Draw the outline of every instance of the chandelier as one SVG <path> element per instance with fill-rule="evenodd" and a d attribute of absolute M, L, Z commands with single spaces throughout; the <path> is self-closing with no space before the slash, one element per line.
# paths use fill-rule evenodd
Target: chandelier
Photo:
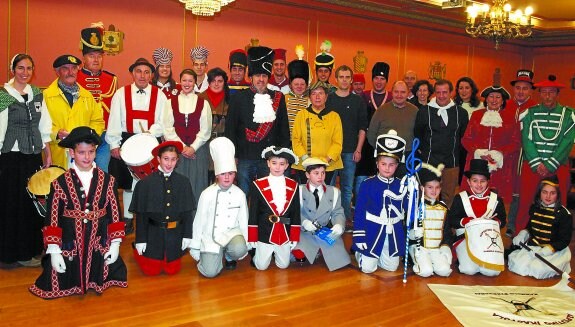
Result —
<path fill-rule="evenodd" d="M 185 9 L 192 11 L 192 14 L 199 16 L 212 16 L 216 13 L 221 11 L 221 8 L 235 1 L 236 0 L 178 0 L 185 5 Z"/>
<path fill-rule="evenodd" d="M 524 12 L 519 9 L 513 12 L 510 4 L 506 3 L 508 0 L 493 0 L 493 5 L 491 8 L 486 4 L 477 4 L 467 7 L 467 20 L 465 29 L 468 34 L 475 38 L 479 37 L 495 41 L 495 48 L 499 50 L 499 43 L 506 39 L 517 39 L 529 37 L 532 33 L 531 16 L 534 10 L 530 6 L 526 8 Z"/>

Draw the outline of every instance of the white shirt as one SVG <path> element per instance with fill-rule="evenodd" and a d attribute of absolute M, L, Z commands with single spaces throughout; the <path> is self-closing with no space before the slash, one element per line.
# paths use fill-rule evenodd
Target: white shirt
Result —
<path fill-rule="evenodd" d="M 183 143 L 175 131 L 173 110 L 171 101 L 167 101 L 163 112 L 162 124 L 164 127 L 164 136 L 167 141 L 179 141 L 186 146 L 191 146 L 196 151 L 210 139 L 212 127 L 212 118 L 211 107 L 207 101 L 199 98 L 196 94 L 190 92 L 189 94 L 180 93 L 178 96 L 179 112 L 186 115 L 195 113 L 197 101 L 204 101 L 202 112 L 200 116 L 200 128 L 193 143 L 190 145 Z"/>
<path fill-rule="evenodd" d="M 92 168 L 88 171 L 83 171 L 79 170 L 74 162 L 70 163 L 70 169 L 74 169 L 82 185 L 82 188 L 86 196 L 88 196 L 93 176 L 93 171 L 96 166 L 96 165 L 93 161 L 92 166 Z"/>
<path fill-rule="evenodd" d="M 198 94 L 203 92 L 207 89 L 209 85 L 207 75 L 208 74 L 204 75 L 204 78 L 202 82 L 198 88 L 198 84 L 194 85 L 194 92 Z"/>
<path fill-rule="evenodd" d="M 119 148 L 122 137 L 122 132 L 127 132 L 126 121 L 126 103 L 124 87 L 117 90 L 112 99 L 108 124 L 108 128 L 106 134 L 106 140 L 110 145 L 111 149 Z M 166 97 L 162 92 L 158 90 L 154 119 L 154 123 L 148 127 L 148 121 L 143 119 L 133 119 L 133 124 L 132 128 L 133 132 L 137 134 L 148 131 L 155 137 L 161 137 L 163 133 L 162 119 L 163 111 L 167 101 Z M 132 108 L 136 111 L 147 111 L 150 104 L 152 86 L 148 85 L 144 90 L 146 94 L 138 93 L 138 89 L 133 82 L 131 85 Z"/>
<path fill-rule="evenodd" d="M 38 126 L 44 148 L 46 143 L 51 141 L 50 135 L 52 126 L 52 121 L 46 106 L 45 101 L 42 101 L 40 109 L 41 115 Z M 8 125 L 8 114 L 9 110 L 5 109 L 0 114 L 0 150 L 3 146 L 3 144 Z M 4 84 L 4 87 L 9 94 L 21 103 L 25 102 L 23 96 L 12 86 L 13 80 L 12 78 L 9 82 Z M 33 99 L 32 86 L 28 85 L 24 88 L 24 92 L 28 95 L 28 101 L 26 101 L 27 106 Z M 17 139 L 11 150 L 16 152 L 19 151 L 18 142 Z"/>
<path fill-rule="evenodd" d="M 309 191 L 313 194 L 316 189 L 318 190 L 318 195 L 320 203 L 322 199 L 325 192 L 324 193 L 324 189 L 323 185 L 317 186 L 317 187 L 313 185 L 310 183 L 308 183 L 309 189 Z"/>
<path fill-rule="evenodd" d="M 277 176 L 269 175 L 268 180 L 272 194 L 273 200 L 272 200 L 277 209 L 279 214 L 283 214 L 287 200 L 286 197 L 286 184 L 284 176 Z"/>

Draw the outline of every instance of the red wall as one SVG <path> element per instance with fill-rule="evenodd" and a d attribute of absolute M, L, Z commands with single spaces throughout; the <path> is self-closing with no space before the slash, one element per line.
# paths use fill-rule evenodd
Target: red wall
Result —
<path fill-rule="evenodd" d="M 377 61 L 386 61 L 391 65 L 390 82 L 402 77 L 407 69 L 415 70 L 420 78 L 427 78 L 430 64 L 436 61 L 446 64 L 446 77 L 454 81 L 463 76 L 472 76 L 481 88 L 491 84 L 494 67 L 501 68 L 504 86 L 508 86 L 518 68 L 532 68 L 535 72 L 535 79 L 540 80 L 550 73 L 556 73 L 561 82 L 568 84 L 575 71 L 575 61 L 568 61 L 568 55 L 575 47 L 534 49 L 506 44 L 497 52 L 491 42 L 469 38 L 458 31 L 448 32 L 412 27 L 409 21 L 390 23 L 384 17 L 378 20 L 366 18 L 364 14 L 350 10 L 346 16 L 329 10 L 320 11 L 254 0 L 239 0 L 213 18 L 198 18 L 185 11 L 177 0 L 104 0 L 100 1 L 78 0 L 0 0 L 0 46 L 6 49 L 0 52 L 0 62 L 5 63 L 1 77 L 6 80 L 10 77 L 7 69 L 10 59 L 16 52 L 25 51 L 32 55 L 36 63 L 35 84 L 44 87 L 56 78 L 51 66 L 52 61 L 61 54 L 70 53 L 81 56 L 78 45 L 80 30 L 93 22 L 102 21 L 106 26 L 112 24 L 125 33 L 124 50 L 120 55 L 105 57 L 105 68 L 119 76 L 121 86 L 131 81 L 127 68 L 138 56 L 150 59 L 152 51 L 159 46 L 170 48 L 174 53 L 173 71 L 178 72 L 184 67 L 190 65 L 189 50 L 200 43 L 210 49 L 209 66 L 226 68 L 229 51 L 246 46 L 251 38 L 258 38 L 262 45 L 287 48 L 288 61 L 295 58 L 294 48 L 296 44 L 304 44 L 308 61 L 312 61 L 322 41 L 327 38 L 333 42 L 332 52 L 336 58 L 336 66 L 346 64 L 353 67 L 353 58 L 358 50 L 363 50 L 368 60 L 366 76 L 369 81 L 371 66 Z M 575 91 L 569 89 L 561 93 L 560 101 L 575 106 Z"/>

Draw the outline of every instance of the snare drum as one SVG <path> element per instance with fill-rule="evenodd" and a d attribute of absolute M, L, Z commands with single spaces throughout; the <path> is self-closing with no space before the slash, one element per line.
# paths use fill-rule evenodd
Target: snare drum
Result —
<path fill-rule="evenodd" d="M 40 170 L 33 174 L 29 179 L 26 189 L 38 212 L 43 217 L 45 217 L 48 210 L 47 197 L 50 191 L 50 186 L 52 182 L 65 172 L 64 168 L 57 166 L 52 166 Z"/>
<path fill-rule="evenodd" d="M 142 133 L 131 136 L 121 145 L 121 158 L 126 164 L 135 179 L 140 180 L 157 170 L 158 162 L 152 155 L 152 151 L 159 143 L 155 137 L 147 133 Z"/>

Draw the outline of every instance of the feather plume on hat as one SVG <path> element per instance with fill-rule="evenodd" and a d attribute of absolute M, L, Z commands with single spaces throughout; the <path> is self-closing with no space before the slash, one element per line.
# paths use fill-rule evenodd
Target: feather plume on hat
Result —
<path fill-rule="evenodd" d="M 305 52 L 304 48 L 302 44 L 298 44 L 297 46 L 296 44 L 295 50 L 296 56 L 297 56 L 299 60 L 303 60 L 303 59 Z"/>

